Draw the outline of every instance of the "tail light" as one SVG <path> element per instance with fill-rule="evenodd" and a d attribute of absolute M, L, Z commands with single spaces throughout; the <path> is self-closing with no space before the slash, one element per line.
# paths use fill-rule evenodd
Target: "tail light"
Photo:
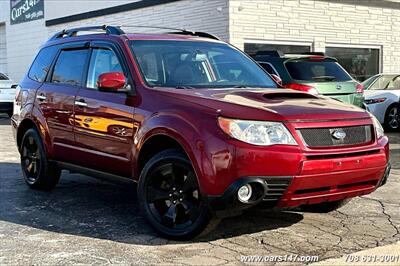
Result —
<path fill-rule="evenodd" d="M 363 93 L 364 91 L 364 86 L 362 84 L 358 83 L 356 86 L 356 93 Z"/>
<path fill-rule="evenodd" d="M 290 84 L 285 84 L 284 87 L 287 88 L 296 90 L 301 91 L 307 92 L 314 95 L 318 95 L 319 93 L 317 89 L 315 87 L 307 85 L 295 83 L 288 83 Z"/>

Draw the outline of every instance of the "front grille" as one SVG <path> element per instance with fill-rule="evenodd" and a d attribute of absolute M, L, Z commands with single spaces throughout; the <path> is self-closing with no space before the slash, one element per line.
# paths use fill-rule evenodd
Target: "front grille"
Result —
<path fill-rule="evenodd" d="M 302 137 L 305 143 L 309 147 L 325 147 L 355 145 L 365 144 L 370 143 L 373 139 L 373 129 L 371 125 L 361 125 L 363 126 L 358 126 L 330 128 L 305 128 L 297 130 L 298 134 Z"/>
<path fill-rule="evenodd" d="M 275 203 L 280 199 L 287 189 L 292 179 L 291 177 L 266 177 L 265 180 L 267 184 L 267 191 L 262 201 L 266 201 L 270 203 Z"/>

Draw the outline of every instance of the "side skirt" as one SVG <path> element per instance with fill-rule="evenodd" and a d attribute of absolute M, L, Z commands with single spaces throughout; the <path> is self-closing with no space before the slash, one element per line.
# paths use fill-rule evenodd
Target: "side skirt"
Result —
<path fill-rule="evenodd" d="M 132 179 L 125 177 L 105 172 L 100 171 L 93 169 L 80 166 L 74 164 L 57 161 L 52 161 L 52 163 L 55 163 L 60 169 L 67 170 L 71 173 L 78 173 L 82 174 L 102 180 L 121 185 L 125 185 L 129 184 L 132 185 L 137 183 Z"/>

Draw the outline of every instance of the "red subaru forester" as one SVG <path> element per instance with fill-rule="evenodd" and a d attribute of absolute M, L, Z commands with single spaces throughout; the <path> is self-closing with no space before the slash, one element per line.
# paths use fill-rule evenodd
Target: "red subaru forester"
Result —
<path fill-rule="evenodd" d="M 160 235 L 174 239 L 190 239 L 211 228 L 219 218 L 240 213 L 244 209 L 257 205 L 268 207 L 283 207 L 302 206 L 311 211 L 327 212 L 336 209 L 352 197 L 370 193 L 385 183 L 390 171 L 388 141 L 376 119 L 364 110 L 338 101 L 301 92 L 283 89 L 254 61 L 239 50 L 205 32 L 176 31 L 163 34 L 126 34 L 120 27 L 106 26 L 67 29 L 56 34 L 41 49 L 27 74 L 19 85 L 12 122 L 15 137 L 21 157 L 21 164 L 26 184 L 35 189 L 50 190 L 57 184 L 62 169 L 120 182 L 137 182 L 139 203 L 143 214 Z"/>

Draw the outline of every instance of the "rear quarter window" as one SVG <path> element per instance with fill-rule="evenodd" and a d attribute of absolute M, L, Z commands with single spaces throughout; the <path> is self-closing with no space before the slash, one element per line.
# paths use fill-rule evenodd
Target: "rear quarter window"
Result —
<path fill-rule="evenodd" d="M 45 79 L 50 68 L 50 66 L 58 50 L 58 48 L 54 46 L 50 46 L 52 47 L 46 47 L 40 50 L 40 51 L 34 60 L 28 74 L 29 78 L 39 82 L 43 82 Z"/>
<path fill-rule="evenodd" d="M 1 73 L 0 74 L 0 80 L 9 80 L 9 78 L 5 75 Z"/>
<path fill-rule="evenodd" d="M 337 62 L 333 61 L 294 61 L 292 62 L 286 62 L 285 65 L 291 77 L 296 80 L 300 80 L 317 82 L 340 81 L 349 81 L 353 79 Z"/>

